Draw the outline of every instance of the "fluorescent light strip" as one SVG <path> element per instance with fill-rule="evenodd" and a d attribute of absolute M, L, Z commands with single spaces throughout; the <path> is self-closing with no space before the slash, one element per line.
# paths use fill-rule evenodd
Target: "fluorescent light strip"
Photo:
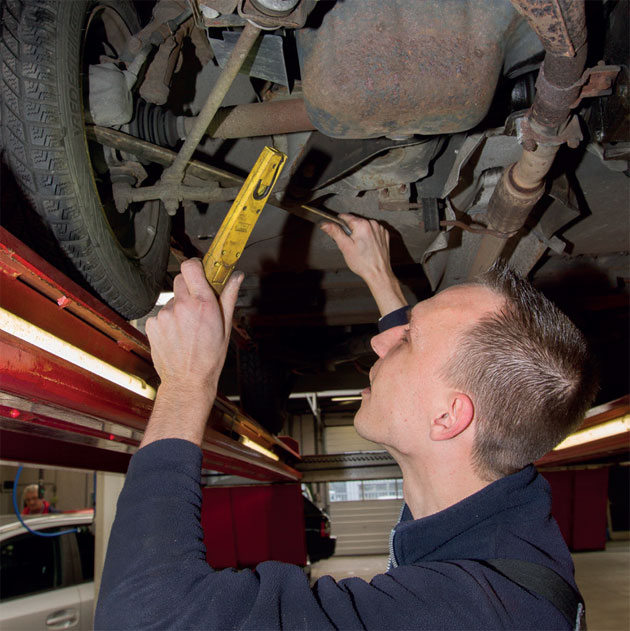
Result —
<path fill-rule="evenodd" d="M 362 396 L 349 396 L 343 397 L 332 397 L 331 400 L 333 402 L 349 402 L 353 401 L 362 400 Z"/>
<path fill-rule="evenodd" d="M 166 305 L 169 301 L 170 300 L 174 298 L 174 292 L 163 292 L 159 294 L 155 307 L 156 306 L 162 306 Z"/>
<path fill-rule="evenodd" d="M 319 398 L 336 397 L 343 396 L 341 397 L 355 396 L 360 395 L 363 388 L 357 389 L 345 389 L 305 392 L 299 392 L 291 393 L 289 398 L 294 399 L 311 397 L 315 395 Z"/>
<path fill-rule="evenodd" d="M 630 413 L 624 416 L 575 433 L 566 438 L 565 440 L 555 447 L 553 451 L 557 451 L 568 448 L 624 433 L 630 432 Z"/>
<path fill-rule="evenodd" d="M 4 309 L 0 307 L 0 329 L 13 336 L 54 355 L 139 395 L 151 400 L 156 397 L 156 390 L 139 377 L 125 372 L 74 346 Z"/>
<path fill-rule="evenodd" d="M 279 456 L 271 451 L 267 449 L 245 436 L 241 435 L 238 440 L 245 446 L 251 449 L 276 461 L 279 461 Z"/>

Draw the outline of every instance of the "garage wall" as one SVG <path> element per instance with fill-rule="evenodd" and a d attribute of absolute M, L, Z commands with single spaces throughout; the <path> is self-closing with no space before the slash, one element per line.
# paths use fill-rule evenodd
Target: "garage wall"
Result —
<path fill-rule="evenodd" d="M 304 415 L 292 415 L 288 422 L 281 433 L 290 436 L 299 442 L 301 455 L 309 455 L 321 452 L 316 446 L 316 434 L 313 416 L 309 413 Z"/>
<path fill-rule="evenodd" d="M 343 426 L 326 426 L 324 433 L 325 450 L 327 454 L 332 454 L 359 451 L 368 451 L 383 450 L 382 446 L 378 444 L 364 439 L 358 435 L 353 425 L 347 425 Z"/>
<path fill-rule="evenodd" d="M 389 538 L 390 532 L 398 520 L 402 505 L 402 500 L 385 500 L 334 502 L 330 503 L 329 508 L 331 520 L 331 534 L 337 537 L 335 556 L 356 555 L 388 554 Z"/>

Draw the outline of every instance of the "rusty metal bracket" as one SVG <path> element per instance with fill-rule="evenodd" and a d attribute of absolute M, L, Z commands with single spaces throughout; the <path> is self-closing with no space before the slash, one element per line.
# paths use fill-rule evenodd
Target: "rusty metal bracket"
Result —
<path fill-rule="evenodd" d="M 543 65 L 539 73 L 536 83 L 537 91 L 550 95 L 567 94 L 581 88 L 577 98 L 569 105 L 570 109 L 576 108 L 583 99 L 611 94 L 612 90 L 612 85 L 621 67 L 614 65 L 606 65 L 601 60 L 597 66 L 585 70 L 579 80 L 569 86 L 562 88 L 551 83 L 546 78 Z M 574 116 L 567 121 L 566 125 L 557 130 L 553 130 L 539 125 L 535 125 L 536 129 L 532 128 L 531 108 L 525 116 L 517 122 L 518 138 L 525 150 L 534 151 L 538 145 L 558 146 L 566 143 L 570 148 L 576 148 L 583 139 L 583 137 L 578 118 Z"/>
<path fill-rule="evenodd" d="M 620 66 L 616 65 L 606 65 L 602 59 L 595 67 L 586 69 L 579 81 L 575 83 L 572 87 L 582 87 L 579 95 L 575 101 L 570 106 L 572 109 L 578 106 L 583 99 L 608 95 L 612 93 L 612 85 L 620 70 Z"/>
<path fill-rule="evenodd" d="M 570 148 L 576 148 L 583 139 L 583 136 L 579 120 L 577 116 L 571 116 L 566 125 L 561 128 L 556 134 L 546 132 L 546 130 L 536 131 L 532 128 L 530 116 L 526 116 L 517 122 L 517 133 L 519 141 L 525 150 L 531 151 L 535 151 L 538 145 L 549 146 L 559 146 L 566 143 Z"/>

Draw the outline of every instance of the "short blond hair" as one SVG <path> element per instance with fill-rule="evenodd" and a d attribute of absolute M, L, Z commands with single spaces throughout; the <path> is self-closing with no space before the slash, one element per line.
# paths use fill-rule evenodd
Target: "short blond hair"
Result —
<path fill-rule="evenodd" d="M 547 453 L 580 425 L 598 390 L 596 369 L 585 338 L 569 318 L 533 286 L 502 263 L 498 263 L 493 268 L 470 283 L 491 289 L 506 301 L 499 312 L 481 319 L 464 334 L 460 352 L 445 365 L 444 374 L 453 385 L 467 392 L 473 400 L 478 415 L 472 456 L 476 471 L 486 479 L 495 479 L 519 470 Z"/>

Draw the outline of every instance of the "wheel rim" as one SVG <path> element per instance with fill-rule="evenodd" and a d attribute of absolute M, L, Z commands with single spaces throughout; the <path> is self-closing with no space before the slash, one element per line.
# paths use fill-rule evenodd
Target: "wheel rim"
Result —
<path fill-rule="evenodd" d="M 112 179 L 110 167 L 115 164 L 121 164 L 134 158 L 116 151 L 92 141 L 88 141 L 88 153 L 92 169 L 94 184 L 100 198 L 102 210 L 109 228 L 122 251 L 131 259 L 141 259 L 150 251 L 156 238 L 161 210 L 159 201 L 155 201 L 130 204 L 124 212 L 118 212 L 112 195 Z M 83 35 L 81 75 L 83 82 L 83 105 L 87 108 L 89 87 L 88 82 L 90 65 L 110 61 L 121 67 L 121 63 L 126 51 L 126 42 L 132 34 L 132 29 L 118 12 L 109 6 L 98 4 L 91 9 Z M 153 165 L 144 165 L 148 176 L 144 184 L 151 184 L 159 179 L 160 171 Z"/>

